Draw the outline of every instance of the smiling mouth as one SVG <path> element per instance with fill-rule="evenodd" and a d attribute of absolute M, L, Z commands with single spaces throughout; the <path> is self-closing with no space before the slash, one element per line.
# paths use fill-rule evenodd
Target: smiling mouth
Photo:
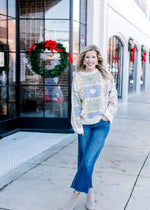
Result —
<path fill-rule="evenodd" d="M 88 64 L 88 66 L 91 66 L 95 64 L 93 64 Z"/>

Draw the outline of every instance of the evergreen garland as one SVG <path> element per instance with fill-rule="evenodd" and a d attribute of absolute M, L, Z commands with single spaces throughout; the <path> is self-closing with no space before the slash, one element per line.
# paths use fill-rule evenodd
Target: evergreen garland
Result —
<path fill-rule="evenodd" d="M 128 41 L 128 50 L 129 52 L 130 60 L 132 60 L 132 49 L 134 44 L 134 40 L 131 36 Z"/>

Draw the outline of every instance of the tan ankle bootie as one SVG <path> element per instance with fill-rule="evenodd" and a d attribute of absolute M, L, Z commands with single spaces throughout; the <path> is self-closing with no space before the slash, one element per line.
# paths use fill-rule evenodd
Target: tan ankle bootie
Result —
<path fill-rule="evenodd" d="M 87 201 L 87 202 L 86 206 L 88 210 L 95 210 L 94 197 L 94 189 L 92 188 L 90 188 L 88 192 Z"/>

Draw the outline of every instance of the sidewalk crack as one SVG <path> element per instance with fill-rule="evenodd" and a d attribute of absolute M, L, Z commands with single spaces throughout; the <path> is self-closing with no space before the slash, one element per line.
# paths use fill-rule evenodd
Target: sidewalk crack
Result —
<path fill-rule="evenodd" d="M 135 181 L 133 186 L 129 197 L 124 208 L 124 210 L 126 210 L 126 209 L 131 198 L 135 188 L 138 180 L 141 173 L 148 158 L 150 154 L 150 150 L 146 157 L 144 161 L 138 174 Z"/>

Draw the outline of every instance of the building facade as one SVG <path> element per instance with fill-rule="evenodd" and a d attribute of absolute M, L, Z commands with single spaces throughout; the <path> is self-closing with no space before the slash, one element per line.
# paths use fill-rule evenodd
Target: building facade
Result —
<path fill-rule="evenodd" d="M 3 136 L 3 133 L 7 133 L 17 129 L 58 132 L 71 132 L 72 130 L 70 121 L 71 109 L 71 88 L 72 72 L 75 68 L 74 64 L 78 56 L 80 51 L 86 45 L 87 11 L 87 4 L 86 0 L 5 0 L 0 2 L 0 135 Z M 54 78 L 45 78 L 39 74 L 36 74 L 32 69 L 29 54 L 29 50 L 32 44 L 42 42 L 40 41 L 51 40 L 62 44 L 71 55 L 74 61 L 73 66 L 69 63 L 65 71 L 60 77 Z M 50 51 L 46 50 L 40 56 L 40 64 L 43 69 L 52 70 L 59 62 L 60 54 L 55 52 L 53 55 Z"/>
<path fill-rule="evenodd" d="M 75 70 L 76 61 L 81 50 L 87 44 L 96 44 L 100 49 L 104 58 L 105 67 L 114 74 L 118 95 L 122 102 L 127 102 L 129 95 L 138 94 L 142 91 L 147 91 L 150 87 L 150 14 L 149 5 L 146 0 L 44 0 L 4 0 L 0 2 L 0 137 L 17 129 L 53 132 L 72 132 L 70 120 L 71 114 L 71 84 L 73 73 Z M 56 78 L 45 78 L 40 75 L 35 73 L 32 69 L 28 51 L 32 44 L 41 42 L 45 40 L 53 40 L 62 44 L 72 56 L 73 60 L 73 64 L 69 63 L 64 73 L 60 76 Z M 50 51 L 45 51 L 41 56 L 41 65 L 50 71 L 59 61 L 59 53 L 54 53 L 52 58 Z"/>
<path fill-rule="evenodd" d="M 102 52 L 105 62 L 106 68 L 113 73 L 116 83 L 117 90 L 118 92 L 118 96 L 123 102 L 127 102 L 129 95 L 134 94 L 140 94 L 141 91 L 145 91 L 150 89 L 150 33 L 150 9 L 149 2 L 145 0 L 125 0 L 121 1 L 117 0 L 102 0 L 100 1 L 97 0 L 93 1 L 88 1 L 87 30 L 87 44 L 93 43 L 97 44 L 100 48 Z"/>

